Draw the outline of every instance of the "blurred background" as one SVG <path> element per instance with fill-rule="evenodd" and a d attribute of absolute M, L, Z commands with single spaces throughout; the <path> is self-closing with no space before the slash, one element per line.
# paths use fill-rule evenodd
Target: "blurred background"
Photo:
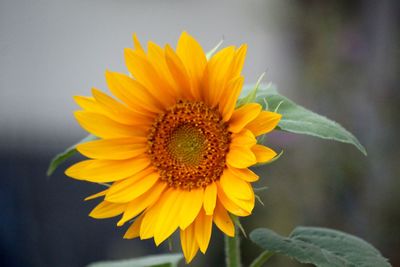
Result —
<path fill-rule="evenodd" d="M 267 80 L 276 83 L 281 93 L 298 103 L 339 122 L 356 135 L 365 146 L 369 154 L 366 158 L 352 146 L 303 136 L 277 132 L 268 137 L 267 143 L 277 150 L 286 151 L 279 161 L 256 170 L 264 177 L 259 184 L 270 188 L 261 194 L 265 206 L 257 205 L 253 216 L 242 220 L 248 232 L 257 227 L 268 227 L 285 236 L 297 225 L 332 227 L 359 236 L 373 244 L 396 266 L 400 266 L 400 167 L 399 163 L 400 75 L 400 6 L 397 0 L 277 1 L 120 1 L 0 0 L 0 266 L 84 266 L 93 261 L 128 258 L 169 251 L 167 244 L 155 249 L 152 241 L 122 240 L 125 229 L 115 227 L 117 219 L 95 220 L 87 215 L 97 202 L 83 202 L 83 197 L 103 189 L 97 185 L 67 178 L 63 173 L 64 168 L 81 158 L 75 156 L 48 179 L 45 174 L 50 158 L 86 135 L 73 118 L 72 113 L 77 108 L 72 99 L 72 95 L 88 95 L 92 86 L 106 90 L 104 75 L 105 69 L 126 72 L 123 62 L 123 48 L 132 45 L 131 33 L 136 32 L 141 40 L 175 44 L 182 30 L 186 30 L 197 38 L 207 51 L 224 37 L 225 45 L 247 43 L 249 47 L 244 73 L 247 82 L 255 82 L 262 72 L 267 71 Z M 198 254 L 191 266 L 223 266 L 222 234 L 215 229 L 207 255 Z M 261 250 L 244 239 L 243 261 L 246 267 Z M 275 255 L 268 266 L 300 266 L 296 262 Z M 172 250 L 180 251 L 176 239 Z"/>

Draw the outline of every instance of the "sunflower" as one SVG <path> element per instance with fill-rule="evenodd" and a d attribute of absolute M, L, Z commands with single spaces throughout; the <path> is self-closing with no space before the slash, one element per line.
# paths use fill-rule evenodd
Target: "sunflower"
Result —
<path fill-rule="evenodd" d="M 100 139 L 77 145 L 77 151 L 89 158 L 66 169 L 66 175 L 81 180 L 98 183 L 109 183 L 109 188 L 85 199 L 104 198 L 90 213 L 91 217 L 100 219 L 122 215 L 117 225 L 131 223 L 123 238 L 153 239 L 157 246 L 179 229 L 181 245 L 186 261 L 190 262 L 199 250 L 204 254 L 209 244 L 213 223 L 227 236 L 235 236 L 235 229 L 230 215 L 247 216 L 252 213 L 255 197 L 251 184 L 260 178 L 248 168 L 254 164 L 268 162 L 277 155 L 273 150 L 257 143 L 256 137 L 274 130 L 281 117 L 278 113 L 264 111 L 258 103 L 248 103 L 238 107 L 236 105 L 244 80 L 241 72 L 248 46 L 243 45 L 238 48 L 230 46 L 219 51 L 208 60 L 202 48 L 194 38 L 184 31 L 178 40 L 176 52 L 168 44 L 163 48 L 149 41 L 146 52 L 134 34 L 134 48 L 125 48 L 124 55 L 130 75 L 107 71 L 105 75 L 108 87 L 117 100 L 96 89 L 92 89 L 93 97 L 75 96 L 76 103 L 84 110 L 75 111 L 75 116 L 81 127 Z"/>

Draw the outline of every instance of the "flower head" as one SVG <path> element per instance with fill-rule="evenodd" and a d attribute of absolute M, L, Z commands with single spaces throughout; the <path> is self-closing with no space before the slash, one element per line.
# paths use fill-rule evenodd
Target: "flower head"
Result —
<path fill-rule="evenodd" d="M 109 188 L 88 198 L 104 197 L 104 199 L 89 215 L 95 218 L 107 218 L 122 215 L 117 225 L 121 226 L 133 220 L 124 237 L 145 239 L 153 238 L 157 246 L 179 229 L 182 248 L 187 262 L 191 261 L 199 249 L 205 254 L 209 243 L 213 223 L 229 237 L 235 234 L 230 214 L 238 216 L 249 216 L 253 210 L 255 197 L 251 184 L 260 178 L 247 168 L 257 163 L 269 161 L 277 155 L 274 151 L 257 143 L 256 137 L 274 129 L 280 119 L 280 114 L 262 110 L 260 104 L 252 103 L 236 107 L 236 103 L 243 84 L 241 73 L 247 49 L 246 44 L 236 49 L 232 46 L 222 49 L 208 61 L 202 48 L 193 37 L 184 32 L 179 39 L 176 51 L 166 44 L 165 49 L 149 41 L 146 52 L 134 35 L 134 49 L 129 48 L 125 50 L 126 65 L 131 75 L 106 71 L 107 85 L 117 100 L 93 88 L 93 97 L 76 96 L 75 101 L 84 109 L 74 113 L 81 126 L 100 139 L 77 145 L 78 151 L 89 158 L 66 169 L 66 175 L 77 179 L 100 183 L 111 183 Z"/>

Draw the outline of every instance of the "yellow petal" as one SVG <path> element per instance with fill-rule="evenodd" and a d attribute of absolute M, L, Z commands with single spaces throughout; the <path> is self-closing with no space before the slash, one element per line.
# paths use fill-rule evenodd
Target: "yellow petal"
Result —
<path fill-rule="evenodd" d="M 262 145 L 254 145 L 251 149 L 255 155 L 258 163 L 263 163 L 267 162 L 273 159 L 277 154 L 276 152 L 269 148 Z"/>
<path fill-rule="evenodd" d="M 260 113 L 262 108 L 260 104 L 254 103 L 249 103 L 251 104 L 246 104 L 239 108 L 235 110 L 229 122 L 229 131 L 236 133 L 240 132 L 247 124 L 255 119 Z"/>
<path fill-rule="evenodd" d="M 92 141 L 77 145 L 76 149 L 82 154 L 90 158 L 99 159 L 111 159 L 116 160 L 127 159 L 135 157 L 145 153 L 148 149 L 146 137 L 130 137 L 128 138 L 106 139 Z"/>
<path fill-rule="evenodd" d="M 118 204 L 112 203 L 105 201 L 103 201 L 93 209 L 89 215 L 90 216 L 94 218 L 99 219 L 114 217 L 120 214 L 125 210 L 126 206 L 125 204 Z"/>
<path fill-rule="evenodd" d="M 192 94 L 196 99 L 200 99 L 201 93 L 201 82 L 207 62 L 204 51 L 198 42 L 191 36 L 184 31 L 181 35 L 177 45 L 177 53 L 185 67 L 189 75 L 192 86 L 191 85 Z"/>
<path fill-rule="evenodd" d="M 120 73 L 107 71 L 106 74 L 106 81 L 109 88 L 111 92 L 125 103 L 132 109 L 145 114 L 153 113 L 154 114 L 159 113 L 163 111 L 163 107 L 161 103 L 147 91 L 147 89 L 142 85 L 128 76 Z"/>
<path fill-rule="evenodd" d="M 221 184 L 217 181 L 218 197 L 225 208 L 235 215 L 241 216 L 243 215 L 238 215 L 242 212 L 240 211 L 238 212 L 234 209 L 232 212 L 231 208 L 238 208 L 245 212 L 243 213 L 251 214 L 252 211 L 254 207 L 255 201 L 254 193 L 252 192 L 251 198 L 249 199 L 240 199 L 235 196 L 235 195 L 231 193 L 233 192 L 225 191 Z"/>
<path fill-rule="evenodd" d="M 228 195 L 227 195 L 230 200 L 236 204 L 236 205 L 250 214 L 251 214 L 252 211 L 254 207 L 255 203 L 255 200 L 254 193 L 252 199 L 248 200 L 244 200 L 236 198 L 231 197 Z"/>
<path fill-rule="evenodd" d="M 103 109 L 101 108 L 93 97 L 79 96 L 74 96 L 74 99 L 77 104 L 83 109 L 87 111 L 90 111 L 99 113 L 103 113 Z"/>
<path fill-rule="evenodd" d="M 279 114 L 274 112 L 266 111 L 262 111 L 254 120 L 247 124 L 246 128 L 252 131 L 256 137 L 257 136 L 267 133 L 273 130 L 278 124 L 282 116 Z"/>
<path fill-rule="evenodd" d="M 253 165 L 257 163 L 256 157 L 249 147 L 241 146 L 235 146 L 231 145 L 228 153 L 226 157 L 226 161 L 230 166 L 238 168 L 246 168 Z"/>
<path fill-rule="evenodd" d="M 215 184 L 216 183 L 211 183 L 205 188 L 204 195 L 204 202 L 203 204 L 205 212 L 208 215 L 212 215 L 215 207 L 217 195 L 217 188 Z"/>
<path fill-rule="evenodd" d="M 244 61 L 246 54 L 247 49 L 247 45 L 242 45 L 239 49 L 235 51 L 235 54 L 232 61 L 226 74 L 226 80 L 225 84 L 226 84 L 224 88 L 222 88 L 222 93 L 220 93 L 219 108 L 220 111 L 223 116 L 224 121 L 228 121 L 231 116 L 235 106 L 241 90 L 242 89 L 243 79 L 240 75 L 242 70 Z"/>
<path fill-rule="evenodd" d="M 138 237 L 139 237 L 140 233 L 140 227 L 144 216 L 142 215 L 136 219 L 128 229 L 125 234 L 123 238 L 126 239 L 132 239 Z"/>
<path fill-rule="evenodd" d="M 227 210 L 231 213 L 238 216 L 247 216 L 251 214 L 251 212 L 245 210 L 239 206 L 234 202 L 226 196 L 226 195 L 221 187 L 217 181 L 217 187 L 218 199 L 224 207 Z"/>
<path fill-rule="evenodd" d="M 181 98 L 181 91 L 174 78 L 175 78 L 171 73 L 169 68 L 167 62 L 165 55 L 165 50 L 157 45 L 149 41 L 148 46 L 148 53 L 147 58 L 149 62 L 154 68 L 160 79 L 159 82 L 163 83 L 165 90 L 169 90 L 175 99 Z"/>
<path fill-rule="evenodd" d="M 137 173 L 146 168 L 150 164 L 150 160 L 146 157 L 141 157 L 125 160 L 85 160 L 75 164 L 68 168 L 65 172 L 66 175 L 80 180 L 85 180 L 93 182 L 110 182 L 123 179 L 133 175 Z"/>
<path fill-rule="evenodd" d="M 181 229 L 184 229 L 190 225 L 194 220 L 198 214 L 203 204 L 204 195 L 204 191 L 203 188 L 197 188 L 199 189 L 194 189 L 190 191 L 183 191 L 183 198 L 181 210 L 179 217 L 179 221 L 180 221 L 179 225 Z"/>
<path fill-rule="evenodd" d="M 243 68 L 244 63 L 247 51 L 247 44 L 243 44 L 236 50 L 235 54 L 231 67 L 231 71 L 230 76 L 232 77 L 236 77 L 240 75 Z"/>
<path fill-rule="evenodd" d="M 90 200 L 103 196 L 107 193 L 108 189 L 104 190 L 95 194 L 89 196 L 84 199 L 85 201 Z"/>
<path fill-rule="evenodd" d="M 97 95 L 97 99 L 91 97 L 75 96 L 74 98 L 77 104 L 81 107 L 86 111 L 94 112 L 105 116 L 117 122 L 122 124 L 135 125 L 150 125 L 153 120 L 152 118 L 136 112 L 136 113 L 130 110 L 122 104 L 116 101 L 110 97 L 106 95 L 95 89 L 92 89 L 94 95 Z"/>
<path fill-rule="evenodd" d="M 98 137 L 105 138 L 133 137 L 136 136 L 146 136 L 146 128 L 135 126 L 130 126 L 118 123 L 101 114 L 88 111 L 76 111 L 74 114 L 79 123 L 84 129 Z"/>
<path fill-rule="evenodd" d="M 147 57 L 150 63 L 152 64 L 162 80 L 167 83 L 168 83 L 169 87 L 176 89 L 177 89 L 177 86 L 175 82 L 174 77 L 172 77 L 165 58 L 165 50 L 156 44 L 150 41 L 149 43 L 148 41 L 148 52 Z"/>
<path fill-rule="evenodd" d="M 245 181 L 250 182 L 254 182 L 258 180 L 259 178 L 259 176 L 247 168 L 241 169 L 236 168 L 232 167 L 229 167 L 230 171 L 235 175 Z"/>
<path fill-rule="evenodd" d="M 223 49 L 216 53 L 210 60 L 207 64 L 204 74 L 203 81 L 205 87 L 204 94 L 205 99 L 206 103 L 212 107 L 215 107 L 220 101 L 222 94 L 230 79 L 228 75 L 235 51 L 234 47 L 230 46 Z"/>
<path fill-rule="evenodd" d="M 137 80 L 141 84 L 146 88 L 147 88 L 149 93 L 153 95 L 157 99 L 162 99 L 163 108 L 167 108 L 171 106 L 176 102 L 175 97 L 173 94 L 173 89 L 169 87 L 166 83 L 162 81 L 158 74 L 147 58 L 132 49 L 126 48 L 124 52 L 126 65 L 129 71 Z"/>
<path fill-rule="evenodd" d="M 105 198 L 107 201 L 117 203 L 126 203 L 134 199 L 147 192 L 159 179 L 159 173 L 155 171 L 151 168 L 149 168 L 132 176 L 128 178 L 113 184 L 110 188 Z"/>
<path fill-rule="evenodd" d="M 226 91 L 228 93 L 226 93 L 225 97 L 221 98 L 221 104 L 219 105 L 219 109 L 221 113 L 223 116 L 223 120 L 227 122 L 228 121 L 229 121 L 234 111 L 236 104 L 238 98 L 242 89 L 244 81 L 244 77 L 237 77 L 233 79 L 227 84 Z"/>
<path fill-rule="evenodd" d="M 190 263 L 197 253 L 197 252 L 199 248 L 198 244 L 196 240 L 195 233 L 194 224 L 192 224 L 185 229 L 180 231 L 180 237 L 182 250 L 187 264 Z"/>
<path fill-rule="evenodd" d="M 176 83 L 178 87 L 176 91 L 177 91 L 179 95 L 184 96 L 187 98 L 192 98 L 191 95 L 191 88 L 189 77 L 185 68 L 183 64 L 180 59 L 175 53 L 169 46 L 166 46 L 165 51 L 165 58 L 172 77 L 174 77 Z"/>
<path fill-rule="evenodd" d="M 140 239 L 146 239 L 150 238 L 154 236 L 154 230 L 158 220 L 160 212 L 161 212 L 162 204 L 160 201 L 156 201 L 152 206 L 147 209 L 146 209 L 140 228 Z"/>
<path fill-rule="evenodd" d="M 228 213 L 221 203 L 217 201 L 214 214 L 213 216 L 213 220 L 217 227 L 228 236 L 233 237 L 235 233 L 235 228 L 233 223 Z"/>
<path fill-rule="evenodd" d="M 157 246 L 170 236 L 178 227 L 179 223 L 178 217 L 181 211 L 181 204 L 184 201 L 183 196 L 183 191 L 179 189 L 169 188 L 163 194 L 160 200 L 162 207 L 159 214 L 159 219 L 155 225 L 154 234 L 154 241 Z"/>
<path fill-rule="evenodd" d="M 118 122 L 123 124 L 134 125 L 145 125 L 149 126 L 153 123 L 152 119 L 130 109 L 109 96 L 94 88 L 93 87 L 92 92 L 95 99 L 102 108 L 103 108 L 104 112 L 103 114 Z"/>
<path fill-rule="evenodd" d="M 232 139 L 231 144 L 234 146 L 243 146 L 250 147 L 254 146 L 257 142 L 257 141 L 254 135 L 250 130 L 244 129 L 240 132 L 235 134 L 232 134 Z"/>
<path fill-rule="evenodd" d="M 123 215 L 119 222 L 117 224 L 118 226 L 122 226 L 126 221 L 130 220 L 136 216 L 149 206 L 159 199 L 160 196 L 166 187 L 166 183 L 158 181 L 151 189 L 150 189 L 145 193 L 137 198 L 129 202 Z"/>
<path fill-rule="evenodd" d="M 235 198 L 246 200 L 250 200 L 254 197 L 254 193 L 252 188 L 249 184 L 249 183 L 239 178 L 230 171 L 230 168 L 226 168 L 228 169 L 225 169 L 220 179 L 220 183 L 226 195 L 231 196 Z"/>
<path fill-rule="evenodd" d="M 208 247 L 211 236 L 213 216 L 207 215 L 205 213 L 203 209 L 201 209 L 195 221 L 195 233 L 196 239 L 202 253 L 204 254 L 206 251 Z"/>
<path fill-rule="evenodd" d="M 137 36 L 135 32 L 133 35 L 134 48 L 138 51 L 144 54 L 145 53 L 143 48 L 141 44 L 140 43 L 139 38 L 138 40 Z"/>

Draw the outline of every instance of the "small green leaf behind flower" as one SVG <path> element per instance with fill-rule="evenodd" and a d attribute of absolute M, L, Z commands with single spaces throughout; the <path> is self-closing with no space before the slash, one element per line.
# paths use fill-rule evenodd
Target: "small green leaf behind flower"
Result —
<path fill-rule="evenodd" d="M 206 57 L 208 61 L 209 60 L 221 46 L 223 44 L 224 40 L 222 39 L 218 44 L 209 51 L 206 53 Z"/>
<path fill-rule="evenodd" d="M 242 97 L 237 101 L 236 106 L 239 107 L 243 105 L 248 103 L 255 102 L 257 96 L 266 92 L 263 90 L 270 90 L 271 86 L 270 85 L 264 86 L 261 87 L 263 91 L 259 92 L 259 89 L 263 78 L 265 75 L 265 73 L 262 73 L 259 78 L 255 85 L 245 85 L 243 89 L 242 90 L 241 95 Z"/>
<path fill-rule="evenodd" d="M 240 229 L 240 230 L 244 236 L 245 237 L 247 238 L 247 235 L 245 230 L 241 223 L 239 218 L 236 215 L 230 214 L 230 216 L 236 227 L 236 228 Z M 237 234 L 239 233 L 235 233 L 235 235 Z"/>
<path fill-rule="evenodd" d="M 362 239 L 340 231 L 323 228 L 311 227 L 297 227 L 288 237 L 284 237 L 269 229 L 264 228 L 256 229 L 250 233 L 250 239 L 255 243 L 270 253 L 286 255 L 302 263 L 311 263 L 318 267 L 390 267 L 389 262 L 371 245 Z M 249 266 L 261 266 L 259 261 L 258 263 Z"/>
<path fill-rule="evenodd" d="M 122 260 L 97 262 L 87 265 L 87 267 L 174 267 L 178 266 L 179 261 L 181 261 L 184 255 L 180 254 L 165 254 L 148 256 L 132 259 Z"/>
<path fill-rule="evenodd" d="M 58 167 L 69 158 L 71 157 L 77 152 L 76 147 L 78 144 L 83 143 L 97 139 L 98 138 L 93 135 L 89 135 L 87 136 L 77 143 L 75 145 L 71 146 L 64 151 L 56 155 L 51 161 L 48 168 L 47 172 L 47 176 L 51 176 Z"/>
<path fill-rule="evenodd" d="M 263 186 L 261 187 L 253 187 L 254 192 L 261 192 L 265 191 L 269 189 L 267 186 Z"/>

